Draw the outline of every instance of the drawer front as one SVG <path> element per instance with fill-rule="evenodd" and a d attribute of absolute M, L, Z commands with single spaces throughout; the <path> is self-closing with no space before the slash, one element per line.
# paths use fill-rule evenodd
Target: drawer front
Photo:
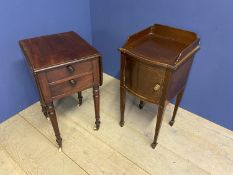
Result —
<path fill-rule="evenodd" d="M 80 74 L 86 73 L 88 72 L 92 72 L 92 62 L 90 61 L 84 61 L 86 62 L 81 62 L 75 63 L 68 65 L 52 69 L 52 70 L 47 71 L 47 78 L 49 83 L 58 81 L 59 80 L 64 79 L 68 77 L 74 76 Z"/>
<path fill-rule="evenodd" d="M 80 77 L 75 78 L 66 80 L 66 81 L 61 82 L 57 83 L 53 83 L 49 85 L 52 98 L 54 99 L 59 98 L 63 96 L 69 95 L 75 93 L 79 91 L 86 90 L 84 89 L 89 88 L 93 86 L 93 82 L 94 82 L 92 73 L 88 73 L 84 74 Z"/>
<path fill-rule="evenodd" d="M 165 75 L 165 69 L 157 66 L 152 66 L 139 62 L 132 58 L 128 58 L 126 59 L 125 78 L 125 86 L 129 89 L 131 90 L 138 95 L 142 97 L 143 97 L 149 101 L 154 103 L 158 103 L 162 93 L 163 82 Z"/>

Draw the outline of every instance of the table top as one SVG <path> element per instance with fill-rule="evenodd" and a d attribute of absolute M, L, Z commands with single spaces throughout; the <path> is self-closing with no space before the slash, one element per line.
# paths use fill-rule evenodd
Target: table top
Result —
<path fill-rule="evenodd" d="M 187 31 L 157 24 L 150 27 L 131 36 L 129 38 L 125 45 L 120 49 L 121 51 L 140 58 L 147 61 L 157 64 L 160 64 L 166 66 L 168 65 L 172 67 L 176 65 L 180 61 L 189 53 L 195 49 L 199 49 L 199 39 L 195 33 Z"/>
<path fill-rule="evenodd" d="M 85 59 L 89 59 L 92 57 L 100 56 L 99 55 L 98 51 L 83 39 L 76 33 L 72 31 L 62 33 L 38 37 L 21 40 L 20 39 L 19 43 L 33 71 L 38 70 L 45 69 L 51 67 Z"/>

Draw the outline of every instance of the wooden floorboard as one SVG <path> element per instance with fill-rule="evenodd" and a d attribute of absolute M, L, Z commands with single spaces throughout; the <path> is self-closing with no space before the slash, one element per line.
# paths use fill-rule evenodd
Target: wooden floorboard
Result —
<path fill-rule="evenodd" d="M 102 121 L 102 125 L 100 131 L 96 132 L 92 131 L 94 113 L 92 111 L 92 105 L 85 104 L 79 109 L 73 109 L 73 114 L 71 108 L 69 113 L 65 116 L 74 122 L 81 127 L 85 128 L 89 132 L 96 137 L 103 141 L 129 159 L 137 165 L 149 172 L 151 174 L 205 174 L 209 174 L 204 170 L 200 169 L 197 165 L 193 164 L 189 161 L 169 150 L 160 143 L 154 151 L 150 146 L 151 140 L 136 130 L 127 126 L 121 128 L 116 120 L 113 120 L 110 114 L 101 113 Z M 58 106 L 58 111 L 61 111 L 62 106 Z M 75 117 L 74 113 L 78 114 Z"/>
<path fill-rule="evenodd" d="M 159 143 L 165 146 L 170 150 L 174 150 L 176 154 L 177 154 L 188 160 L 209 172 L 212 174 L 231 174 L 233 171 L 233 132 L 211 122 L 187 111 L 180 108 L 177 115 L 177 120 L 174 126 L 170 127 L 168 123 L 172 115 L 174 105 L 169 104 L 165 113 L 164 121 L 159 138 Z M 126 121 L 126 125 L 133 128 L 147 137 L 152 139 L 154 134 L 154 128 L 155 126 L 157 109 L 155 105 L 146 104 L 143 110 L 139 110 L 137 107 L 139 100 L 131 96 L 128 96 L 126 104 L 126 110 L 125 115 Z M 104 93 L 104 101 L 107 102 L 103 105 L 106 113 L 110 115 L 113 113 L 118 113 L 118 115 L 114 115 L 112 118 L 119 120 L 119 104 L 115 104 L 115 108 L 109 106 L 112 103 L 109 97 L 119 89 L 119 84 L 120 83 L 108 76 L 105 76 L 106 85 L 104 88 L 105 92 L 107 88 L 108 93 Z M 114 101 L 119 101 L 119 96 L 114 96 Z"/>
<path fill-rule="evenodd" d="M 110 147 L 103 142 L 98 139 L 82 128 L 75 123 L 64 115 L 58 115 L 58 120 L 63 140 L 63 153 L 65 154 L 84 169 L 89 174 L 95 175 L 104 174 L 127 174 L 131 175 L 138 174 L 145 175 L 149 173 L 147 173 L 130 161 Z M 38 104 L 31 107 L 31 108 L 20 113 L 20 115 L 32 125 L 37 128 L 39 132 L 40 132 L 54 144 L 54 146 L 57 146 L 55 139 L 53 130 L 50 123 L 42 116 L 40 108 Z M 94 131 L 98 134 L 101 134 L 97 131 Z M 77 105 L 73 107 L 78 108 Z"/>
<path fill-rule="evenodd" d="M 7 150 L 4 150 L 0 145 L 0 173 L 4 175 L 26 175 L 25 173 L 18 165 L 9 155 L 6 151 Z"/>
<path fill-rule="evenodd" d="M 0 125 L 0 172 L 5 172 L 9 174 L 87 174 L 95 175 L 102 174 L 122 175 L 123 174 L 141 175 L 145 174 L 160 175 L 168 175 L 172 174 L 183 175 L 199 175 L 203 174 L 224 175 L 229 175 L 233 174 L 233 132 L 206 120 L 181 108 L 178 111 L 176 122 L 172 128 L 168 124 L 171 117 L 174 105 L 170 104 L 167 107 L 159 139 L 159 143 L 155 150 L 151 149 L 150 144 L 153 138 L 156 120 L 157 106 L 147 103 L 142 111 L 137 108 L 139 100 L 131 95 L 127 95 L 125 116 L 126 122 L 122 129 L 118 124 L 120 115 L 119 110 L 119 81 L 104 73 L 104 85 L 100 88 L 101 98 L 101 127 L 99 131 L 93 131 L 94 121 L 94 110 L 92 96 L 92 90 L 88 90 L 83 93 L 84 98 L 82 107 L 77 107 L 77 95 L 71 96 L 58 101 L 55 103 L 60 128 L 63 139 L 63 153 L 58 152 L 54 134 L 50 122 L 45 119 L 42 114 L 39 103 L 36 103 Z"/>
<path fill-rule="evenodd" d="M 217 174 L 222 173 L 228 174 L 233 171 L 233 140 L 231 136 L 228 132 L 222 132 L 219 128 L 209 122 L 206 123 L 206 120 L 202 119 L 202 120 L 198 117 L 187 112 L 183 110 L 179 110 L 177 116 L 177 120 L 174 126 L 170 127 L 168 123 L 172 115 L 173 105 L 169 105 L 165 113 L 164 121 L 162 126 L 159 138 L 159 143 L 171 151 L 173 151 L 180 156 L 188 160 L 197 165 L 201 168 L 213 174 Z M 154 133 L 154 129 L 156 121 L 156 117 L 157 109 L 155 105 L 146 104 L 145 109 L 141 110 L 137 107 L 139 100 L 132 97 L 133 96 L 128 96 L 126 104 L 125 119 L 126 121 L 125 125 L 133 129 L 137 132 L 139 132 L 152 141 Z M 111 119 L 115 119 L 115 123 L 118 123 L 120 114 L 119 111 L 119 105 L 113 105 L 114 101 L 119 101 L 118 97 L 114 97 L 113 101 L 110 100 L 110 96 L 114 96 L 108 92 L 108 95 L 104 89 L 105 94 L 102 97 L 102 107 L 105 109 L 102 109 L 105 115 L 110 116 Z"/>
<path fill-rule="evenodd" d="M 0 136 L 0 141 L 3 147 L 9 154 L 12 158 L 26 174 L 45 175 L 51 175 L 78 174 L 83 175 L 88 173 L 84 171 L 66 156 L 62 153 L 58 152 L 58 149 L 52 144 L 36 130 L 23 119 L 17 115 L 8 120 L 2 124 L 0 132 L 1 138 Z"/>

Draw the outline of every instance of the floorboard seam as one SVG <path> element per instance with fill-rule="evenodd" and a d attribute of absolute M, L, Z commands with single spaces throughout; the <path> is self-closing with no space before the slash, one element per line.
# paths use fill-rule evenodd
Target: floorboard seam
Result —
<path fill-rule="evenodd" d="M 211 174 L 211 173 L 200 167 L 193 162 L 188 159 L 181 156 L 168 148 L 161 144 L 160 145 L 160 146 L 172 153 L 176 155 L 178 157 L 188 162 L 203 171 L 207 173 L 207 174 Z M 143 170 L 147 172 L 147 171 L 142 168 L 134 162 L 128 158 L 120 152 L 114 148 L 110 145 L 104 142 L 104 140 L 103 140 L 97 136 L 96 136 L 90 132 L 82 126 L 72 119 L 71 120 L 84 129 L 92 135 L 94 136 L 110 147 L 120 154 L 125 157 L 133 163 L 139 167 Z M 127 127 L 137 133 L 138 133 L 138 135 L 144 138 L 144 135 L 137 131 L 138 130 L 134 128 L 129 125 Z M 112 115 L 105 112 L 101 112 L 104 113 L 109 116 L 110 116 L 112 117 L 108 118 L 115 121 L 112 116 Z M 148 144 L 148 149 L 150 149 L 149 145 Z M 86 101 L 90 104 L 91 102 Z M 150 174 L 149 171 L 148 173 Z"/>
<path fill-rule="evenodd" d="M 116 132 L 113 136 L 108 134 L 108 130 L 101 130 L 100 133 L 93 131 L 91 118 L 94 113 L 90 115 L 90 111 L 84 110 L 80 111 L 82 115 L 88 115 L 87 118 L 81 119 L 81 123 L 77 118 L 73 117 L 74 111 L 68 112 L 70 118 L 63 120 L 61 116 L 60 120 L 63 124 L 72 125 L 72 128 L 76 128 L 75 130 L 81 134 L 88 134 L 88 139 L 83 146 L 90 141 L 98 143 L 98 147 L 105 146 L 112 153 L 105 157 L 109 158 L 114 155 L 117 155 L 118 159 L 116 160 L 122 160 L 129 166 L 123 169 L 126 174 L 130 173 L 132 169 L 140 174 L 140 172 L 151 175 L 161 171 L 160 168 L 153 168 L 154 164 L 165 163 L 167 168 L 177 168 L 176 166 L 182 165 L 183 170 L 188 170 L 193 173 L 196 172 L 210 174 L 216 174 L 215 167 L 218 172 L 229 172 L 232 162 L 227 153 L 231 154 L 231 149 L 223 149 L 216 138 L 212 142 L 208 137 L 208 140 L 204 142 L 205 137 L 203 136 L 210 134 L 211 136 L 221 134 L 220 139 L 225 139 L 223 146 L 229 146 L 233 140 L 233 131 L 232 131 L 206 119 L 183 108 L 179 107 L 182 116 L 180 116 L 183 120 L 174 131 L 177 130 L 181 130 L 178 132 L 179 139 L 178 141 L 170 135 L 168 141 L 163 139 L 162 141 L 154 151 L 158 151 L 160 156 L 154 157 L 158 154 L 153 154 L 150 144 L 153 140 L 153 134 L 154 128 L 152 128 L 156 121 L 156 114 L 152 106 L 149 105 L 144 108 L 140 116 L 144 114 L 149 115 L 147 114 L 153 115 L 153 123 L 149 126 L 153 129 L 148 129 L 142 130 L 148 125 L 145 125 L 147 120 L 142 119 L 142 128 L 140 122 L 129 116 L 126 119 L 126 124 L 123 129 L 118 125 L 120 118 L 119 109 L 120 111 L 119 98 L 119 80 L 109 75 L 104 73 L 104 86 L 100 87 L 100 94 L 102 92 L 104 103 L 99 107 L 102 109 L 99 114 L 103 115 L 103 125 L 105 120 L 108 127 L 111 131 Z M 53 151 L 59 150 L 55 140 L 55 136 L 50 127 L 48 131 L 47 120 L 42 115 L 38 115 L 40 123 L 43 127 L 43 118 L 46 123 L 46 129 L 37 124 L 37 119 L 33 119 L 30 115 L 21 111 L 14 116 L 19 121 L 22 123 L 27 122 L 24 124 L 29 129 L 35 129 L 35 131 L 31 130 L 36 136 L 40 136 L 40 139 L 46 138 L 43 142 Z M 26 175 L 33 174 L 31 167 L 29 171 L 20 158 L 19 160 L 9 147 L 13 144 L 6 138 L 1 146 L 0 142 L 0 150 L 3 149 L 3 154 L 7 161 L 12 165 L 14 172 L 25 173 Z M 80 168 L 80 173 L 91 175 L 95 175 L 97 171 L 90 171 L 90 167 L 82 163 L 85 156 L 81 159 L 78 157 L 73 157 L 68 147 L 64 147 L 65 149 L 58 156 L 65 160 L 75 168 Z M 135 143 L 130 140 L 125 151 L 124 147 L 131 135 L 140 141 L 139 145 L 142 151 L 135 148 L 140 153 L 134 152 L 133 144 Z M 83 99 L 88 110 L 90 106 L 93 106 L 92 91 L 87 90 L 85 93 L 86 98 Z M 192 151 L 193 149 L 188 149 L 188 144 L 183 145 L 180 138 L 184 139 L 189 136 L 194 140 L 189 140 L 184 143 L 195 143 L 195 147 L 200 147 L 200 149 L 195 149 L 194 147 L 194 152 L 186 152 L 188 151 Z M 126 112 L 126 117 L 132 106 L 133 112 L 139 112 L 134 107 L 138 109 L 138 99 L 135 97 L 133 101 L 130 97 L 128 100 L 128 104 L 133 103 L 131 107 Z M 166 125 L 165 130 L 170 134 L 174 129 L 169 127 L 168 123 L 170 119 L 170 115 L 166 115 L 162 125 Z M 153 164 L 141 163 L 141 156 L 149 156 L 153 156 L 151 159 L 142 159 L 150 161 L 152 159 Z M 199 153 L 196 158 L 195 150 L 196 151 L 202 152 L 207 150 L 206 158 L 204 158 L 199 162 L 200 158 L 204 155 Z M 39 101 L 22 110 L 24 111 L 33 106 L 38 113 Z M 166 109 L 170 114 L 173 110 L 174 104 L 170 103 Z M 214 161 L 210 160 L 213 164 L 210 166 L 214 169 L 210 169 L 207 163 L 209 158 L 216 160 L 223 160 L 223 161 Z M 197 129 L 192 129 L 200 123 L 199 127 L 203 127 L 204 135 Z M 123 138 L 126 131 L 127 135 L 128 139 Z M 194 121 L 192 125 L 187 127 L 186 124 L 189 124 Z M 112 171 L 113 174 L 117 173 L 121 174 L 117 171 Z M 211 151 L 211 156 L 209 157 L 208 151 Z M 62 110 L 61 115 L 66 115 Z M 133 149 L 130 152 L 126 151 L 128 149 Z M 203 151 L 201 145 L 205 146 Z M 161 156 L 161 161 L 157 158 Z M 224 161 L 224 157 L 225 155 L 226 165 Z M 221 151 L 221 154 L 215 151 Z M 169 157 L 165 158 L 168 153 Z M 200 163 L 204 161 L 202 166 Z M 50 145 L 54 146 L 55 150 Z M 186 151 L 181 150 L 186 148 Z M 104 149 L 102 154 L 105 154 Z M 177 170 L 174 172 L 180 173 Z M 215 146 L 216 150 L 212 148 Z M 111 111 L 112 105 L 114 106 Z M 113 128 L 111 130 L 111 124 Z M 46 142 L 47 139 L 50 142 Z M 186 129 L 191 128 L 191 130 Z"/>
<path fill-rule="evenodd" d="M 22 173 L 23 172 L 27 175 L 29 175 L 20 165 L 10 154 L 3 146 L 1 146 L 4 151 L 6 152 L 9 157 L 20 169 L 21 171 L 22 169 Z"/>
<path fill-rule="evenodd" d="M 149 174 L 152 174 L 146 170 L 139 165 L 135 162 L 130 159 L 122 153 L 121 152 L 117 150 L 109 144 L 108 144 L 103 140 L 97 136 L 96 136 L 93 134 L 87 129 L 72 119 L 71 120 L 87 132 L 99 140 L 103 143 L 108 146 L 115 151 L 121 155 L 135 165 L 142 170 Z M 178 154 L 174 152 L 168 148 L 161 144 L 160 145 L 160 146 L 172 153 L 176 155 L 178 157 L 186 161 L 203 171 L 209 174 L 210 174 L 209 172 L 202 168 L 198 166 L 193 162 L 186 158 L 182 157 Z M 22 116 L 24 115 L 18 114 L 28 123 L 41 134 L 51 143 L 55 146 L 54 143 L 49 140 L 48 137 L 41 132 L 28 121 Z M 138 133 L 139 136 L 144 138 L 144 135 L 139 132 L 138 130 L 134 128 L 129 125 L 127 125 L 127 127 L 137 133 Z M 78 164 L 68 155 L 64 152 L 63 152 L 68 158 L 76 164 L 83 170 L 88 174 L 90 174 Z M 102 112 L 105 114 L 112 117 L 108 118 L 113 121 L 117 121 L 116 120 L 112 115 L 107 113 L 108 112 Z M 91 104 L 91 101 L 89 100 L 85 101 L 89 104 Z M 148 145 L 148 149 L 150 149 L 149 147 Z"/>
<path fill-rule="evenodd" d="M 152 174 L 143 168 L 133 161 L 127 157 L 119 151 L 117 150 L 109 144 L 105 142 L 103 142 L 105 141 L 101 139 L 97 136 L 96 136 L 89 131 L 87 131 L 89 130 L 80 125 L 75 121 L 71 119 L 75 124 L 79 126 L 84 130 L 97 139 L 109 147 L 113 150 L 115 151 L 122 156 L 128 160 L 142 170 L 148 174 L 152 175 Z"/>
<path fill-rule="evenodd" d="M 86 129 L 81 126 L 71 119 L 72 121 L 83 129 L 91 135 L 98 139 L 100 141 L 104 144 L 111 148 L 111 149 L 115 151 L 122 156 L 135 165 L 143 171 L 150 175 L 153 175 L 147 171 L 140 166 L 138 165 L 127 157 L 119 152 L 120 151 L 115 150 L 113 147 L 108 144 L 107 144 L 102 140 L 97 137 L 91 133 Z M 46 137 L 47 140 L 55 146 L 53 142 L 48 139 L 48 137 L 41 132 L 28 121 L 26 121 L 28 120 L 24 118 L 23 115 L 19 115 L 28 123 L 42 135 L 45 137 Z M 90 175 L 89 173 L 76 162 L 66 154 L 65 154 L 66 153 L 62 151 L 65 155 L 76 164 L 82 169 L 89 175 Z"/>
<path fill-rule="evenodd" d="M 56 145 L 51 141 L 50 141 L 48 137 L 41 132 L 39 131 L 41 130 L 39 130 L 31 124 L 28 120 L 23 117 L 23 115 L 19 114 L 22 119 L 24 120 L 38 132 L 49 141 L 52 145 L 56 147 L 58 145 Z M 62 152 L 65 156 L 66 154 L 66 158 L 67 157 L 78 166 L 87 174 L 90 175 L 87 171 L 76 162 L 63 151 Z"/>

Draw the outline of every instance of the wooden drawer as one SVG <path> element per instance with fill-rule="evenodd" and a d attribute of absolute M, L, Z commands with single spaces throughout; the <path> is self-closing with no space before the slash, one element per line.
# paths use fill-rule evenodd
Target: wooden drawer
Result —
<path fill-rule="evenodd" d="M 87 74 L 82 74 L 82 76 L 78 76 L 75 78 L 69 79 L 65 81 L 62 82 L 58 81 L 58 83 L 50 83 L 49 85 L 51 93 L 52 98 L 54 99 L 59 98 L 63 96 L 69 95 L 79 91 L 81 91 L 87 88 L 89 88 L 93 86 L 93 82 L 94 82 L 92 73 L 85 73 Z"/>
<path fill-rule="evenodd" d="M 125 86 L 136 94 L 142 97 L 147 99 L 149 101 L 154 103 L 158 103 L 161 95 L 162 93 L 163 82 L 165 74 L 165 69 L 157 66 L 151 66 L 135 60 L 135 59 L 129 57 L 128 56 L 126 60 L 125 75 Z"/>
<path fill-rule="evenodd" d="M 75 63 L 68 65 L 52 69 L 46 72 L 48 81 L 49 83 L 58 81 L 59 80 L 64 79 L 68 77 L 74 76 L 80 74 L 91 72 L 92 72 L 92 62 L 90 61 L 84 61 L 86 62 L 81 62 Z"/>

